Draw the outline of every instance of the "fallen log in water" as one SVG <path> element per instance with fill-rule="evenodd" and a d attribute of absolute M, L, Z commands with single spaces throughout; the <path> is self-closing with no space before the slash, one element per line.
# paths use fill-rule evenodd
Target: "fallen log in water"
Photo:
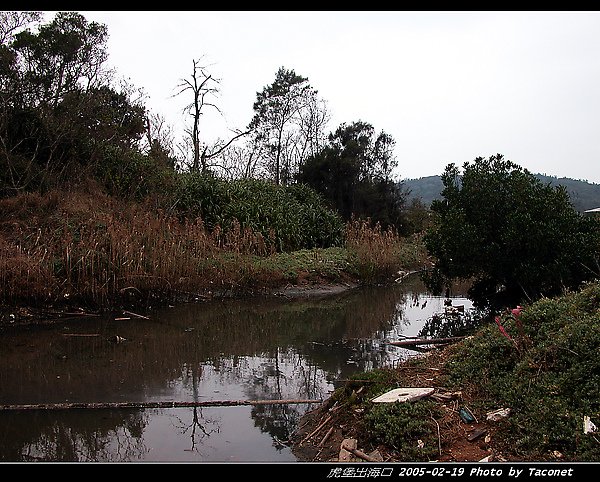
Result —
<path fill-rule="evenodd" d="M 127 311 L 124 310 L 123 313 L 129 315 L 140 318 L 148 320 L 150 320 L 150 318 L 146 316 L 138 314 L 133 312 Z"/>
<path fill-rule="evenodd" d="M 99 337 L 100 335 L 101 334 L 95 333 L 90 334 L 70 333 L 63 333 L 62 336 L 71 337 Z"/>
<path fill-rule="evenodd" d="M 99 402 L 87 403 L 83 402 L 69 403 L 15 404 L 4 404 L 0 405 L 0 411 L 5 410 L 58 410 L 81 409 L 133 409 L 156 408 L 174 408 L 197 407 L 233 406 L 252 405 L 300 404 L 322 403 L 324 400 L 303 399 L 293 399 L 289 400 L 224 400 L 202 401 L 174 401 L 152 402 Z"/>
<path fill-rule="evenodd" d="M 388 342 L 388 344 L 395 346 L 409 346 L 420 345 L 439 344 L 443 344 L 455 342 L 459 341 L 467 337 L 464 336 L 459 336 L 457 337 L 438 338 L 432 339 L 414 339 Z"/>

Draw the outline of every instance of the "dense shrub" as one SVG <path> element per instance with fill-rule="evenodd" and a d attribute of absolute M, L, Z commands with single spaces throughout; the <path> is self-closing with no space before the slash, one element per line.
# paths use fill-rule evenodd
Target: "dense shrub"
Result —
<path fill-rule="evenodd" d="M 151 157 L 130 149 L 125 149 L 114 146 L 105 146 L 102 151 L 102 161 L 97 163 L 95 167 L 95 176 L 105 187 L 110 194 L 129 200 L 135 200 L 140 201 L 150 197 L 158 196 L 164 198 L 168 196 L 174 185 L 176 173 Z"/>
<path fill-rule="evenodd" d="M 448 165 L 442 177 L 444 185 L 443 199 L 432 202 L 431 208 L 438 219 L 425 235 L 426 248 L 435 259 L 435 268 L 425 280 L 432 289 L 439 288 L 439 283 L 458 279 L 474 281 L 468 295 L 477 305 L 498 307 L 560 294 L 564 288 L 577 289 L 582 282 L 592 279 L 600 273 L 599 257 L 600 225 L 592 218 L 583 216 L 574 209 L 564 188 L 545 185 L 529 172 L 498 154 L 487 159 L 479 158 L 464 164 L 462 177 L 454 164 Z"/>
<path fill-rule="evenodd" d="M 549 459 L 556 450 L 566 459 L 582 461 L 597 461 L 600 457 L 600 444 L 596 433 L 583 433 L 583 418 L 588 415 L 596 426 L 600 420 L 600 360 L 598 356 L 600 348 L 600 281 L 585 286 L 581 291 L 553 299 L 543 299 L 525 308 L 518 317 L 506 313 L 498 318 L 499 327 L 493 322 L 476 336 L 456 348 L 447 366 L 451 381 L 460 387 L 475 386 L 485 403 L 485 409 L 494 409 L 500 406 L 510 407 L 512 412 L 502 429 L 516 454 L 534 459 Z"/>
<path fill-rule="evenodd" d="M 365 421 L 367 429 L 373 438 L 378 442 L 383 443 L 397 450 L 405 460 L 424 461 L 435 459 L 437 452 L 437 439 L 433 414 L 437 414 L 439 408 L 434 402 L 426 400 L 409 403 L 401 403 L 379 404 L 373 407 L 365 416 Z M 418 440 L 423 442 L 420 446 L 417 442 Z"/>
<path fill-rule="evenodd" d="M 343 243 L 344 224 L 340 217 L 333 211 L 327 208 L 318 194 L 306 186 L 278 186 L 266 181 L 251 179 L 228 181 L 211 176 L 192 173 L 180 174 L 177 190 L 173 204 L 180 213 L 188 217 L 201 217 L 207 227 L 212 230 L 219 228 L 227 232 L 238 222 L 242 229 L 248 228 L 256 233 L 260 233 L 277 251 L 287 251 L 306 248 L 339 246 Z"/>

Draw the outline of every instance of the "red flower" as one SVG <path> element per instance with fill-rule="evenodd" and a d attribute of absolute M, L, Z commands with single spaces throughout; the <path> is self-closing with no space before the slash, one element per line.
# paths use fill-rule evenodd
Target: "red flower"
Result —
<path fill-rule="evenodd" d="M 496 324 L 498 325 L 499 329 L 503 336 L 512 341 L 512 339 L 505 329 L 502 325 L 500 321 L 500 317 L 496 315 L 495 320 Z"/>

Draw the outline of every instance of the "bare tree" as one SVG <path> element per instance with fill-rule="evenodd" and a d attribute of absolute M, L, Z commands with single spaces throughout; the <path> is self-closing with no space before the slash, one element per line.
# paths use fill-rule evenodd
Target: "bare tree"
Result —
<path fill-rule="evenodd" d="M 189 114 L 193 119 L 192 126 L 185 131 L 188 136 L 189 142 L 185 141 L 178 146 L 183 154 L 184 163 L 189 165 L 190 170 L 204 174 L 212 167 L 218 167 L 220 163 L 214 164 L 213 160 L 218 159 L 237 140 L 250 133 L 250 129 L 243 131 L 236 129 L 231 130 L 233 135 L 228 140 L 218 139 L 211 143 L 200 141 L 200 117 L 204 114 L 205 108 L 210 107 L 222 114 L 218 106 L 214 103 L 214 99 L 220 94 L 219 85 L 221 80 L 214 77 L 208 72 L 207 67 L 200 65 L 200 61 L 194 60 L 191 79 L 182 79 L 178 87 L 179 91 L 174 95 L 179 95 L 185 92 L 191 91 L 194 99 L 184 108 L 184 112 Z M 185 160 L 190 156 L 185 155 L 185 151 L 189 148 L 191 143 L 192 157 L 190 161 Z"/>
<path fill-rule="evenodd" d="M 220 79 L 215 78 L 208 72 L 207 67 L 200 64 L 201 60 L 193 60 L 193 70 L 190 79 L 182 79 L 177 87 L 179 90 L 174 96 L 180 95 L 185 92 L 191 91 L 193 96 L 193 100 L 185 106 L 184 111 L 192 117 L 192 127 L 185 132 L 190 136 L 193 150 L 193 156 L 191 169 L 194 171 L 206 172 L 206 165 L 201 165 L 201 148 L 199 123 L 206 107 L 210 107 L 216 110 L 220 113 L 219 109 L 212 99 L 216 98 L 220 92 L 219 87 Z"/>
<path fill-rule="evenodd" d="M 215 161 L 214 165 L 221 177 L 232 180 L 237 179 L 260 178 L 267 177 L 267 172 L 261 169 L 259 162 L 264 148 L 263 144 L 256 142 L 255 138 L 249 137 L 245 143 L 241 145 L 236 145 L 222 152 L 219 157 Z"/>
<path fill-rule="evenodd" d="M 298 127 L 302 143 L 301 158 L 304 159 L 308 156 L 313 156 L 320 152 L 326 143 L 327 139 L 327 127 L 331 117 L 326 101 L 318 96 L 316 91 L 312 91 L 312 95 L 308 96 L 298 119 Z"/>
<path fill-rule="evenodd" d="M 162 114 L 148 111 L 146 114 L 146 130 L 144 138 L 141 144 L 141 150 L 153 156 L 158 158 L 173 167 L 175 155 L 174 148 L 174 134 L 172 126 L 168 124 L 165 118 Z"/>
<path fill-rule="evenodd" d="M 172 151 L 173 147 L 174 137 L 172 126 L 168 124 L 165 117 L 159 113 L 148 111 L 146 117 L 146 130 L 143 149 L 148 150 L 156 140 L 159 142 L 166 148 Z"/>

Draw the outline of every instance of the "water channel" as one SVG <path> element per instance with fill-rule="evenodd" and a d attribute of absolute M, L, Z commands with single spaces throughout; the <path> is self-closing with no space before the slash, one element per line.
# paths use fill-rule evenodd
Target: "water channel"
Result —
<path fill-rule="evenodd" d="M 119 314 L 61 321 L 41 327 L 5 327 L 0 330 L 0 404 L 27 404 L 77 402 L 140 402 L 297 399 L 325 399 L 344 380 L 354 373 L 399 363 L 417 352 L 385 343 L 419 334 L 435 315 L 444 311 L 444 297 L 433 296 L 425 290 L 417 274 L 393 286 L 361 288 L 326 297 L 293 299 L 275 298 L 214 301 L 156 309 L 145 312 L 149 320 Z M 297 460 L 284 442 L 297 427 L 301 416 L 317 406 L 312 404 L 208 407 L 0 411 L 0 462 L 54 461 L 105 462 L 292 462 Z M 451 294 L 453 305 L 472 307 L 465 294 L 458 291 Z"/>

